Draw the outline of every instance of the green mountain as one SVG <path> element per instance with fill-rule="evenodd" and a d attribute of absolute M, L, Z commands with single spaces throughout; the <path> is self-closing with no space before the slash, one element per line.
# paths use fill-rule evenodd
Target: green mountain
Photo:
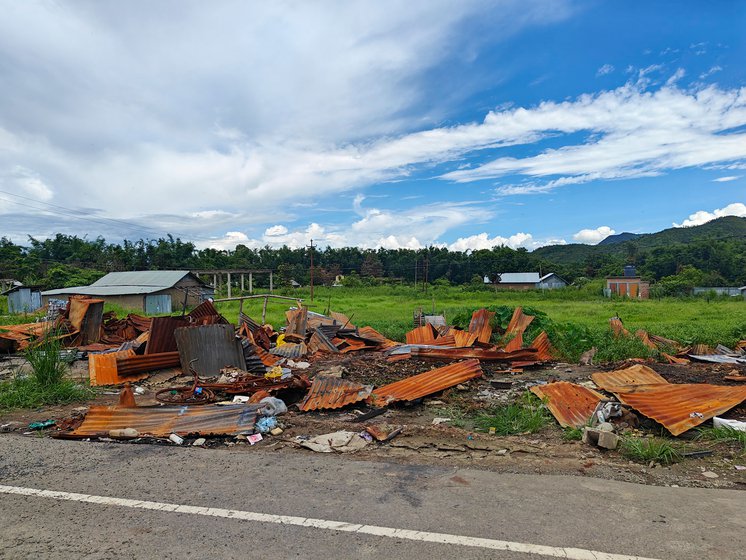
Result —
<path fill-rule="evenodd" d="M 624 232 L 619 234 L 611 235 L 607 237 L 598 243 L 598 245 L 605 245 L 619 243 L 631 240 L 637 238 L 641 234 L 637 234 L 629 232 Z"/>
<path fill-rule="evenodd" d="M 619 257 L 632 255 L 641 252 L 646 252 L 657 249 L 670 250 L 676 245 L 704 241 L 731 241 L 746 246 L 746 218 L 728 216 L 713 220 L 702 225 L 689 227 L 671 228 L 656 233 L 636 235 L 634 238 L 624 241 L 606 243 L 602 242 L 596 245 L 571 244 L 550 246 L 539 248 L 533 251 L 534 256 L 559 265 L 576 265 L 586 262 L 589 258 L 611 256 Z"/>

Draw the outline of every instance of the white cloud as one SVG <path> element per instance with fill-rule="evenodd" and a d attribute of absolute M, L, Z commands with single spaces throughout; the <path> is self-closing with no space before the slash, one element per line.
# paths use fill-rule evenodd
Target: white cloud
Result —
<path fill-rule="evenodd" d="M 724 176 L 712 180 L 715 182 L 728 182 L 739 179 L 742 176 Z"/>
<path fill-rule="evenodd" d="M 612 73 L 615 69 L 613 65 L 609 64 L 605 64 L 599 68 L 596 73 L 596 76 L 603 76 Z"/>
<path fill-rule="evenodd" d="M 280 236 L 284 235 L 288 233 L 287 227 L 280 225 L 275 225 L 266 229 L 264 235 L 267 236 Z"/>
<path fill-rule="evenodd" d="M 491 237 L 486 232 L 475 235 L 459 238 L 447 247 L 453 251 L 465 251 L 487 249 L 499 246 L 507 246 L 512 248 L 525 247 L 530 246 L 533 239 L 532 235 L 527 233 L 517 233 L 508 237 L 497 236 Z"/>
<path fill-rule="evenodd" d="M 576 242 L 586 244 L 596 244 L 598 243 L 607 237 L 616 233 L 613 229 L 607 226 L 601 226 L 594 229 L 583 229 L 574 234 L 573 238 Z"/>
<path fill-rule="evenodd" d="M 692 214 L 680 224 L 674 223 L 673 227 L 687 227 L 701 225 L 714 219 L 726 216 L 731 216 L 746 217 L 746 205 L 742 203 L 732 203 L 722 208 L 710 212 L 702 210 L 696 212 Z"/>
<path fill-rule="evenodd" d="M 587 141 L 545 150 L 537 155 L 525 157 L 501 157 L 473 168 L 461 169 L 444 174 L 443 179 L 467 182 L 513 175 L 523 175 L 534 180 L 533 184 L 510 186 L 500 194 L 523 194 L 527 192 L 545 192 L 561 185 L 594 180 L 652 176 L 676 169 L 728 162 L 742 162 L 746 157 L 746 133 L 726 131 L 746 124 L 746 88 L 725 91 L 711 86 L 691 93 L 670 85 L 651 92 L 629 84 L 615 90 L 580 97 L 576 100 L 561 103 L 545 102 L 534 108 L 491 113 L 485 119 L 483 133 L 489 128 L 502 131 L 491 136 L 493 142 L 504 141 L 514 138 L 516 143 L 532 143 L 550 133 L 568 135 L 583 131 L 592 133 Z"/>
<path fill-rule="evenodd" d="M 674 84 L 683 78 L 686 74 L 685 70 L 682 68 L 678 68 L 672 76 L 667 79 L 666 84 L 667 85 L 669 86 Z"/>

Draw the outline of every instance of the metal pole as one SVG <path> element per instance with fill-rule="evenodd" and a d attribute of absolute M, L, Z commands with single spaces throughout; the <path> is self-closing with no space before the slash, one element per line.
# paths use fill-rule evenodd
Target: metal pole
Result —
<path fill-rule="evenodd" d="M 229 272 L 227 272 L 227 297 L 231 298 L 230 297 L 232 296 L 231 291 L 231 283 L 232 285 L 231 278 L 231 273 Z"/>
<path fill-rule="evenodd" d="M 314 247 L 313 245 L 313 241 L 311 238 L 310 243 L 310 298 L 312 303 L 314 300 L 314 276 L 313 255 L 313 251 Z"/>

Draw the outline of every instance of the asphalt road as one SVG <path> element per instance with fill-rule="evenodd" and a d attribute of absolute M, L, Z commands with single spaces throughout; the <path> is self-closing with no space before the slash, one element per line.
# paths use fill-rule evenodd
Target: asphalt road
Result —
<path fill-rule="evenodd" d="M 746 558 L 746 492 L 731 490 L 652 487 L 590 478 L 499 474 L 475 470 L 355 461 L 349 456 L 278 452 L 257 448 L 214 450 L 143 445 L 78 442 L 0 435 L 0 558 L 257 558 L 268 559 L 303 558 L 345 559 L 354 558 L 499 558 L 522 559 L 559 557 L 620 560 L 635 556 L 660 559 Z"/>

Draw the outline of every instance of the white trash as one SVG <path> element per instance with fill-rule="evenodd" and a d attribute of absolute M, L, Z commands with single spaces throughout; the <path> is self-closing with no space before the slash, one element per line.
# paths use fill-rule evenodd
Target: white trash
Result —
<path fill-rule="evenodd" d="M 713 417 L 713 423 L 714 427 L 719 428 L 730 428 L 735 430 L 742 431 L 746 432 L 746 422 L 716 417 Z"/>

